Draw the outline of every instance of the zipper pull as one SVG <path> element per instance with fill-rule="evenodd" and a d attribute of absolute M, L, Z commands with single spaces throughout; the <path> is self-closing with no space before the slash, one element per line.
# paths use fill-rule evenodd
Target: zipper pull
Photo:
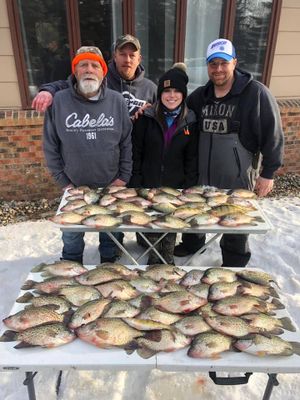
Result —
<path fill-rule="evenodd" d="M 184 127 L 184 135 L 190 135 L 190 132 L 187 126 L 185 129 Z"/>

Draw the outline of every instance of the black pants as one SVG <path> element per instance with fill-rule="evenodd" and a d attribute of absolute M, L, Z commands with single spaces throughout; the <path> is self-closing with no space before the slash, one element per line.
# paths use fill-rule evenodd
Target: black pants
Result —
<path fill-rule="evenodd" d="M 176 239 L 176 233 L 168 233 L 155 247 L 158 251 L 163 257 L 168 264 L 174 264 L 174 250 Z M 157 264 L 157 263 L 161 264 L 163 262 L 162 261 L 158 256 L 152 249 L 149 253 L 148 264 Z M 158 240 L 161 235 L 161 233 L 145 233 L 145 235 L 149 241 L 153 244 L 154 243 Z"/>
<path fill-rule="evenodd" d="M 251 256 L 248 240 L 249 234 L 223 234 L 220 243 L 222 254 L 223 266 L 230 267 L 245 267 L 249 261 Z M 203 246 L 205 242 L 205 234 L 182 234 L 182 240 L 183 244 L 186 249 L 191 252 L 195 252 Z"/>

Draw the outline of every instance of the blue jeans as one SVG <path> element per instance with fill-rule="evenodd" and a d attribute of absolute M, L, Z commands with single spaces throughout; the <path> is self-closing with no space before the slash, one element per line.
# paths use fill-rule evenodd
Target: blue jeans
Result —
<path fill-rule="evenodd" d="M 62 232 L 63 247 L 62 256 L 63 259 L 77 261 L 82 263 L 83 259 L 83 254 L 85 245 L 84 238 L 84 232 Z M 118 247 L 108 235 L 104 232 L 99 232 L 99 251 L 102 257 L 111 258 L 118 255 Z M 118 241 L 122 243 L 124 235 L 122 232 L 116 232 L 112 234 L 114 235 Z"/>

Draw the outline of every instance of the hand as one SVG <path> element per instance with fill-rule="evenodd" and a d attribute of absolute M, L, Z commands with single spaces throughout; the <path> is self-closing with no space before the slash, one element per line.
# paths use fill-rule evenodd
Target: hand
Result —
<path fill-rule="evenodd" d="M 126 182 L 121 180 L 122 179 L 117 179 L 111 183 L 110 186 L 125 186 L 126 184 Z"/>
<path fill-rule="evenodd" d="M 40 91 L 35 97 L 32 102 L 32 108 L 33 108 L 37 111 L 42 112 L 46 111 L 47 108 L 51 105 L 53 101 L 53 97 L 52 94 L 46 91 Z"/>
<path fill-rule="evenodd" d="M 64 192 L 69 189 L 72 188 L 74 188 L 74 185 L 70 183 L 70 184 L 62 188 L 63 193 Z"/>
<path fill-rule="evenodd" d="M 269 179 L 259 176 L 256 182 L 256 184 L 254 190 L 260 198 L 265 196 L 273 189 L 274 181 L 273 179 Z"/>
<path fill-rule="evenodd" d="M 143 115 L 145 109 L 146 109 L 152 106 L 152 104 L 148 103 L 145 104 L 145 105 L 139 108 L 133 116 L 131 116 L 131 118 L 133 121 L 138 119 L 139 117 L 139 116 Z"/>

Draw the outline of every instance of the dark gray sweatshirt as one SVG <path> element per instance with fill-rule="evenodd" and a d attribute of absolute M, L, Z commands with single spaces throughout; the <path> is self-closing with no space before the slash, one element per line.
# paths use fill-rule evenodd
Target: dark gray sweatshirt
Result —
<path fill-rule="evenodd" d="M 131 136 L 132 124 L 129 117 L 126 104 L 121 94 L 107 88 L 103 83 L 101 87 L 101 93 L 98 100 L 88 100 L 76 92 L 73 85 L 69 83 L 69 88 L 58 92 L 55 97 L 53 104 L 46 113 L 44 124 L 44 139 L 43 146 L 47 165 L 56 182 L 62 187 L 72 183 L 76 186 L 85 185 L 92 187 L 104 187 L 118 178 L 126 182 L 130 180 L 132 165 L 132 157 Z"/>

